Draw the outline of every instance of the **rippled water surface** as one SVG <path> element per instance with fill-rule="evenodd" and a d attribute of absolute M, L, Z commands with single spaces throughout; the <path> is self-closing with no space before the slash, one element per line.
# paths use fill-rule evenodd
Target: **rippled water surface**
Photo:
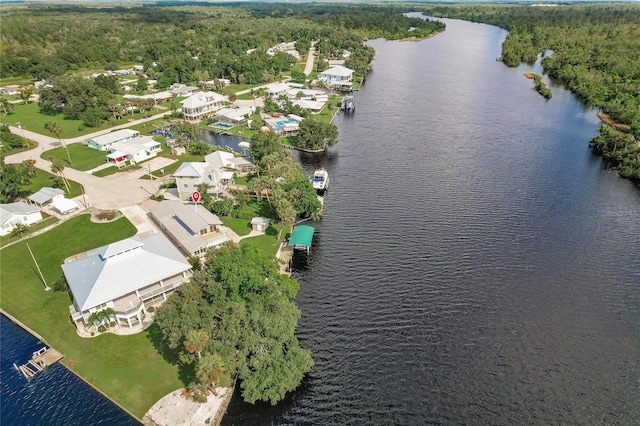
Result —
<path fill-rule="evenodd" d="M 592 156 L 587 144 L 599 125 L 595 112 L 582 106 L 571 94 L 551 84 L 555 96 L 546 103 L 522 73 L 532 67 L 509 69 L 495 61 L 506 32 L 491 26 L 447 20 L 447 32 L 419 43 L 371 41 L 378 54 L 365 86 L 356 95 L 356 114 L 336 118 L 341 142 L 322 156 L 300 156 L 308 175 L 318 166 L 326 166 L 332 180 L 310 258 L 297 257 L 294 276 L 302 283 L 297 302 L 303 314 L 299 326 L 300 343 L 311 350 L 317 363 L 301 387 L 279 406 L 249 405 L 234 397 L 224 424 L 553 424 L 640 424 L 640 190 L 603 168 L 600 158 Z"/>
<path fill-rule="evenodd" d="M 0 314 L 0 406 L 0 422 L 3 426 L 78 425 L 109 425 L 128 426 L 139 425 L 139 423 L 60 364 L 54 364 L 31 379 L 25 379 L 22 373 L 14 369 L 13 364 L 25 364 L 31 357 L 33 352 L 38 350 L 44 346 L 4 316 Z"/>

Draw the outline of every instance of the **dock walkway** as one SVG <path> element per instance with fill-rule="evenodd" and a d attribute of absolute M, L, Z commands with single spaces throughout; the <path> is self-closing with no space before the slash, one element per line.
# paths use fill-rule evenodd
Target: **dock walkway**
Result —
<path fill-rule="evenodd" d="M 25 364 L 19 366 L 13 365 L 17 370 L 22 372 L 27 379 L 31 378 L 51 365 L 59 361 L 63 358 L 63 355 L 55 349 L 48 347 L 44 347 L 33 353 L 32 358 Z"/>

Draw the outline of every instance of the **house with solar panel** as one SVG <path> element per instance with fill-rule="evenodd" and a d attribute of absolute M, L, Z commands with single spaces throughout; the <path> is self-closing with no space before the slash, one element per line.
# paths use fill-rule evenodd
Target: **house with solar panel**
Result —
<path fill-rule="evenodd" d="M 105 310 L 109 308 L 114 311 L 110 320 L 121 326 L 143 329 L 149 308 L 161 305 L 178 287 L 189 280 L 191 276 L 191 265 L 164 234 L 156 234 L 143 238 L 135 236 L 74 256 L 62 266 L 74 303 L 69 307 L 71 318 L 80 331 L 94 326 L 89 319 L 93 313 Z"/>
<path fill-rule="evenodd" d="M 208 249 L 217 247 L 231 240 L 221 228 L 222 222 L 217 216 L 201 206 L 188 206 L 177 200 L 165 200 L 153 206 L 149 209 L 150 216 L 160 229 L 181 251 L 186 257 L 204 256 Z"/>

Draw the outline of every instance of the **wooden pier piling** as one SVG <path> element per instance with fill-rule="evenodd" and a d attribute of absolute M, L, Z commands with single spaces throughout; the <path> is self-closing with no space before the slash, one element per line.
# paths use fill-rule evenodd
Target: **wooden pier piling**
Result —
<path fill-rule="evenodd" d="M 18 366 L 14 363 L 14 366 L 17 370 L 22 372 L 27 379 L 31 378 L 51 365 L 57 362 L 63 358 L 63 354 L 52 348 L 44 347 L 32 354 L 32 358 L 25 364 Z"/>

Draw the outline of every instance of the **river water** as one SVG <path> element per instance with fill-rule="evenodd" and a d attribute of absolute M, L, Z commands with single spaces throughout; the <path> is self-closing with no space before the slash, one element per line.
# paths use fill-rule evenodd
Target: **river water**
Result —
<path fill-rule="evenodd" d="M 42 348 L 43 344 L 9 320 L 4 315 L 0 315 L 0 422 L 3 426 L 78 425 L 110 425 L 127 426 L 140 425 L 137 421 L 104 397 L 63 366 L 58 363 L 51 366 L 31 379 L 25 379 L 22 373 L 14 369 L 13 364 L 24 364 L 31 358 L 32 353 Z"/>
<path fill-rule="evenodd" d="M 300 388 L 277 406 L 244 404 L 236 394 L 223 423 L 228 424 L 633 424 L 640 424 L 640 190 L 603 168 L 601 159 L 592 155 L 588 145 L 599 124 L 594 112 L 558 86 L 552 85 L 553 99 L 545 101 L 522 74 L 532 66 L 510 69 L 495 61 L 506 32 L 495 27 L 446 19 L 446 32 L 419 43 L 370 41 L 378 53 L 365 85 L 356 95 L 356 114 L 337 116 L 341 142 L 323 155 L 300 155 L 307 174 L 322 165 L 330 172 L 331 186 L 309 259 L 296 257 L 294 277 L 302 283 L 297 302 L 303 314 L 297 331 L 302 345 L 312 351 L 316 364 Z"/>

